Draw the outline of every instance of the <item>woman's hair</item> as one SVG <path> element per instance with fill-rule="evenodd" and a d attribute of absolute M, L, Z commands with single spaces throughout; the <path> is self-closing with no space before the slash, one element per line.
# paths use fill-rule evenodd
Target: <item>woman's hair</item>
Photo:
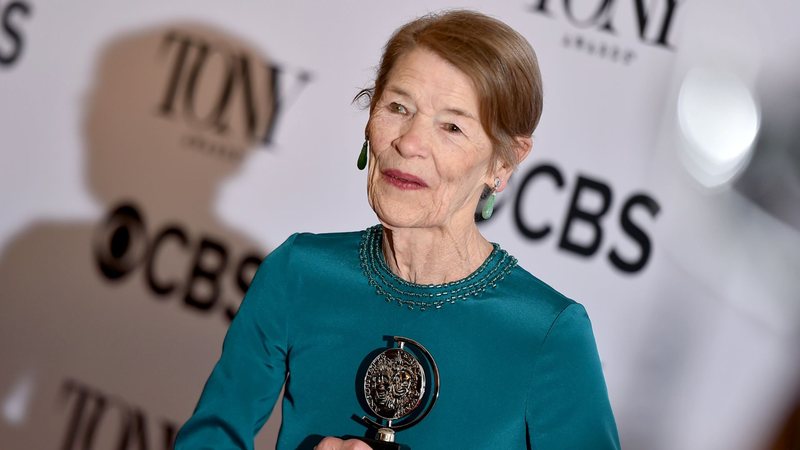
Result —
<path fill-rule="evenodd" d="M 371 114 L 382 94 L 391 71 L 400 56 L 418 47 L 432 51 L 467 75 L 472 81 L 478 97 L 480 110 L 480 120 L 493 145 L 492 162 L 501 161 L 513 167 L 519 163 L 514 147 L 514 138 L 531 136 L 540 119 L 542 108 L 542 83 L 536 55 L 526 39 L 503 22 L 474 11 L 455 10 L 423 16 L 410 22 L 396 30 L 385 46 L 375 82 L 374 88 L 362 90 L 356 98 L 369 97 Z"/>

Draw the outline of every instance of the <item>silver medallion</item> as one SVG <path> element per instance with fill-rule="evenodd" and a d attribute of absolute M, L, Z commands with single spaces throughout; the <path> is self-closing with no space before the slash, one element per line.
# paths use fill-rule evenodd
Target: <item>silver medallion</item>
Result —
<path fill-rule="evenodd" d="M 425 376 L 423 368 L 417 359 L 403 348 L 392 348 L 382 352 L 372 361 L 367 370 L 364 380 L 364 393 L 367 404 L 374 414 L 384 419 L 393 420 L 406 416 L 415 410 L 420 404 L 425 392 Z"/>
<path fill-rule="evenodd" d="M 438 398 L 439 392 L 439 372 L 435 361 L 427 349 L 417 342 L 409 338 L 394 336 L 393 340 L 398 346 L 384 350 L 375 357 L 368 366 L 363 379 L 363 389 L 366 405 L 378 419 L 377 421 L 365 416 L 361 417 L 365 423 L 377 429 L 376 441 L 360 437 L 375 448 L 408 448 L 404 446 L 395 446 L 387 447 L 379 443 L 394 443 L 395 432 L 411 427 L 427 416 Z M 430 378 L 430 392 L 426 392 L 426 372 Z M 425 367 L 420 361 L 419 357 L 425 361 Z"/>

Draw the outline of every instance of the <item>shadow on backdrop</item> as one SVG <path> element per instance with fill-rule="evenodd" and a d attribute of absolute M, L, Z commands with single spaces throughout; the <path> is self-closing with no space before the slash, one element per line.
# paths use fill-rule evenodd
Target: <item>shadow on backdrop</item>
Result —
<path fill-rule="evenodd" d="M 264 150 L 276 121 L 276 69 L 262 52 L 226 32 L 194 24 L 174 24 L 117 36 L 102 50 L 88 94 L 83 123 L 87 183 L 93 197 L 101 204 L 106 215 L 97 222 L 40 222 L 13 238 L 0 260 L 0 283 L 5 291 L 0 314 L 0 361 L 0 440 L 5 448 L 111 449 L 170 448 L 176 429 L 191 413 L 204 382 L 218 356 L 225 331 L 266 249 L 228 224 L 215 214 L 213 203 L 221 182 L 239 171 L 249 152 Z M 266 442 L 275 437 L 278 417 L 261 437 Z"/>

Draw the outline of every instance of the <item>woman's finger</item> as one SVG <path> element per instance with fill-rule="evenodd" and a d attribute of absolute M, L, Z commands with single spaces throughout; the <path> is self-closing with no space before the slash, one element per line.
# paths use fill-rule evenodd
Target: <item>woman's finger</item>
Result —
<path fill-rule="evenodd" d="M 344 440 L 333 437 L 325 437 L 315 448 L 315 450 L 372 450 L 372 448 L 364 442 L 357 439 L 352 439 Z"/>

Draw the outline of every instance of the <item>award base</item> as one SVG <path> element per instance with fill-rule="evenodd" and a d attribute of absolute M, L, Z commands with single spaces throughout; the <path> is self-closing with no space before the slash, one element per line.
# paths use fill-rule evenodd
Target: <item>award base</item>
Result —
<path fill-rule="evenodd" d="M 393 442 L 382 441 L 374 439 L 360 437 L 356 438 L 368 444 L 374 450 L 411 450 L 409 446 Z"/>
<path fill-rule="evenodd" d="M 362 441 L 368 444 L 374 450 L 411 450 L 409 446 L 394 442 L 394 436 L 395 434 L 393 430 L 389 428 L 380 428 L 377 433 L 376 438 L 378 439 L 372 439 L 364 437 L 353 437 L 349 436 L 345 438 L 354 438 Z"/>

